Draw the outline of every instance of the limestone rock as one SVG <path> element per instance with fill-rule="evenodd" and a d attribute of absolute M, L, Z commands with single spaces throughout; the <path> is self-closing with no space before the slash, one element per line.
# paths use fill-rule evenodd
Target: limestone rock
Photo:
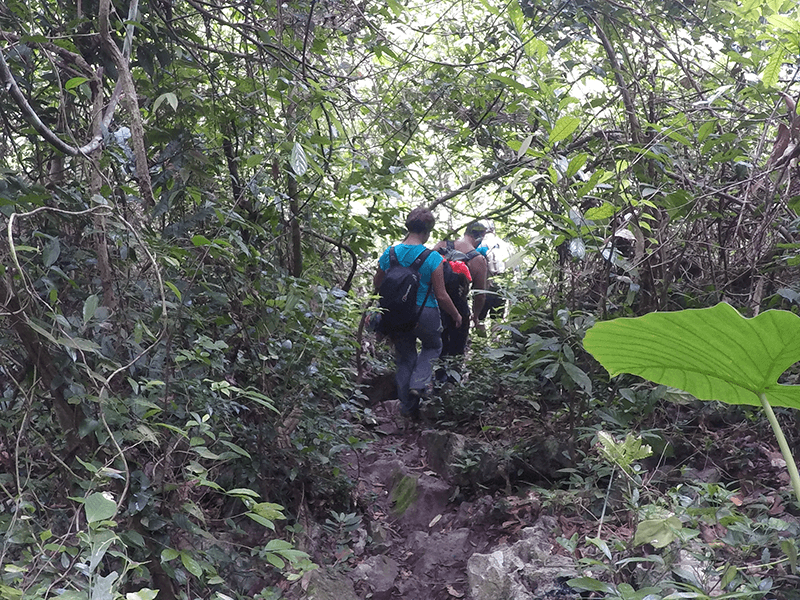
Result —
<path fill-rule="evenodd" d="M 354 588 L 352 581 L 344 574 L 325 571 L 315 571 L 312 576 L 305 596 L 306 600 L 359 600 Z"/>
<path fill-rule="evenodd" d="M 574 562 L 570 558 L 553 554 L 553 534 L 558 525 L 552 517 L 542 517 L 531 527 L 522 530 L 520 540 L 509 546 L 499 548 L 488 554 L 474 554 L 468 559 L 467 568 L 470 587 L 473 600 L 497 600 L 507 598 L 518 600 L 538 600 L 547 597 L 569 598 L 569 590 L 565 590 L 564 581 L 569 578 L 579 576 Z M 579 595 L 577 590 L 573 597 L 577 599 Z"/>
<path fill-rule="evenodd" d="M 429 430 L 423 433 L 421 442 L 425 449 L 430 466 L 446 480 L 455 485 L 463 486 L 488 483 L 505 479 L 506 467 L 504 453 L 490 444 L 468 438 L 462 435 L 446 431 Z"/>
<path fill-rule="evenodd" d="M 355 567 L 351 574 L 351 579 L 365 581 L 373 593 L 382 593 L 391 591 L 395 584 L 395 581 L 399 573 L 399 567 L 396 561 L 386 556 L 379 555 L 373 556 Z"/>

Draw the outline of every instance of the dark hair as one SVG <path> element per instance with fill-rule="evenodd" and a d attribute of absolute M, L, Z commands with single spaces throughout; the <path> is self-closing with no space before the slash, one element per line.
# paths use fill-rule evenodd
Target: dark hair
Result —
<path fill-rule="evenodd" d="M 426 206 L 420 206 L 410 211 L 406 219 L 405 224 L 408 231 L 414 233 L 429 233 L 433 228 L 435 224 L 435 218 L 431 211 Z"/>
<path fill-rule="evenodd" d="M 467 226 L 464 232 L 469 235 L 479 234 L 480 235 L 485 234 L 488 228 L 485 224 L 479 221 L 476 221 Z"/>

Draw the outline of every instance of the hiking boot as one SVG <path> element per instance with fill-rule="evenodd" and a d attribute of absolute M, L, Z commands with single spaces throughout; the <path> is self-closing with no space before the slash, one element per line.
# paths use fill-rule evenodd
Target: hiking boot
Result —
<path fill-rule="evenodd" d="M 422 390 L 414 389 L 409 389 L 409 399 L 411 403 L 411 406 L 408 412 L 408 416 L 415 421 L 419 421 L 421 417 L 420 408 L 420 404 L 422 397 Z"/>

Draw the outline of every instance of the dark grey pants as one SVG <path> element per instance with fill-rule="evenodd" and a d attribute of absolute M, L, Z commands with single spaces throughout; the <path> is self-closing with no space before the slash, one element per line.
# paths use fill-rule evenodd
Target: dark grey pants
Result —
<path fill-rule="evenodd" d="M 397 334 L 394 338 L 396 354 L 396 380 L 402 413 L 408 413 L 412 407 L 409 398 L 409 389 L 424 390 L 432 376 L 432 362 L 440 355 L 442 348 L 442 326 L 438 308 L 423 307 L 417 326 L 411 331 Z M 417 351 L 417 338 L 421 343 L 421 351 Z"/>

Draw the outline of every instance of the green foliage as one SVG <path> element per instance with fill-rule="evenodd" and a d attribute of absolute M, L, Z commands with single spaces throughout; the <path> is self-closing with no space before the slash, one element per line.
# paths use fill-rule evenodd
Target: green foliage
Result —
<path fill-rule="evenodd" d="M 780 385 L 778 379 L 786 369 L 800 359 L 800 318 L 787 311 L 768 311 L 752 319 L 745 319 L 730 305 L 722 303 L 712 308 L 664 314 L 656 313 L 637 318 L 600 323 L 587 333 L 585 346 L 613 374 L 627 372 L 687 391 L 702 400 L 718 400 L 735 404 L 756 404 L 756 398 L 765 411 L 775 434 L 788 469 L 797 500 L 800 502 L 800 475 L 787 442 L 772 409 L 772 405 L 800 408 L 800 387 Z"/>
<path fill-rule="evenodd" d="M 580 343 L 586 330 L 594 324 L 594 318 L 590 315 L 578 313 L 574 314 L 565 309 L 558 310 L 554 318 L 544 312 L 536 310 L 524 312 L 524 305 L 518 305 L 512 310 L 510 332 L 515 343 L 518 356 L 511 365 L 513 370 L 538 377 L 552 383 L 559 388 L 565 388 L 590 397 L 592 393 L 591 379 L 580 365 Z"/>
<path fill-rule="evenodd" d="M 326 519 L 323 526 L 327 533 L 332 536 L 337 540 L 337 545 L 345 545 L 355 541 L 356 532 L 362 527 L 362 517 L 356 513 L 348 513 L 332 511 L 330 517 Z"/>
<path fill-rule="evenodd" d="M 709 599 L 723 594 L 727 597 L 747 597 L 786 587 L 796 571 L 796 550 L 791 540 L 795 526 L 784 520 L 770 516 L 762 500 L 743 504 L 740 493 L 721 484 L 680 484 L 653 495 L 644 482 L 647 477 L 626 478 L 634 486 L 625 486 L 626 504 L 635 525 L 635 535 L 626 538 L 615 535 L 613 527 L 607 527 L 605 535 L 602 520 L 596 537 L 586 537 L 582 546 L 577 534 L 570 539 L 559 538 L 559 543 L 569 551 L 578 555 L 585 574 L 570 580 L 568 584 L 577 590 L 602 592 L 609 598 L 625 599 L 632 598 L 663 600 L 686 597 Z M 647 496 L 654 498 L 652 503 L 639 501 Z M 719 532 L 719 537 L 710 538 L 708 532 Z"/>
<path fill-rule="evenodd" d="M 797 145 L 794 102 L 779 92 L 791 83 L 787 59 L 797 55 L 796 5 L 785 1 L 710 3 L 701 14 L 680 2 L 604 3 L 512 2 L 501 10 L 488 2 L 455 4 L 444 17 L 438 4 L 372 3 L 354 12 L 348 4 L 249 3 L 236 13 L 217 3 L 139 3 L 139 16 L 110 11 L 108 29 L 130 57 L 131 91 L 116 87 L 125 79 L 99 39 L 99 5 L 11 0 L 0 9 L 4 87 L 13 82 L 22 92 L 0 95 L 0 220 L 5 233 L 0 255 L 0 389 L 4 419 L 0 426 L 0 483 L 11 507 L 2 513 L 4 595 L 37 597 L 69 576 L 65 597 L 111 597 L 124 587 L 134 597 L 150 598 L 158 580 L 190 593 L 236 594 L 248 586 L 228 576 L 240 560 L 269 561 L 270 579 L 298 576 L 311 565 L 284 539 L 298 510 L 297 489 L 318 515 L 351 515 L 346 480 L 336 454 L 369 443 L 351 424 L 369 414 L 350 401 L 360 340 L 354 339 L 374 260 L 386 240 L 401 237 L 406 209 L 421 202 L 435 203 L 442 237 L 474 217 L 493 217 L 501 233 L 520 248 L 508 277 L 512 319 L 496 345 L 476 343 L 464 386 L 452 387 L 440 407 L 444 423 L 465 423 L 500 395 L 514 395 L 532 412 L 569 413 L 575 441 L 601 419 L 625 431 L 654 416 L 664 391 L 634 384 L 607 395 L 580 343 L 595 317 L 707 305 L 725 297 L 793 303 L 797 260 L 796 177 L 781 152 Z M 788 388 L 776 383 L 786 354 L 768 368 L 737 350 L 742 372 L 729 372 L 737 401 L 753 404 L 758 389 L 779 405 L 794 403 Z M 97 152 L 61 151 L 86 143 L 99 134 Z M 224 546 L 231 531 L 247 541 L 235 552 Z M 114 109 L 110 93 L 139 103 Z M 251 526 L 269 541 L 250 542 Z M 110 120 L 96 122 L 99 105 Z M 139 141 L 146 156 L 133 156 Z"/>
<path fill-rule="evenodd" d="M 403 515 L 408 508 L 417 500 L 417 479 L 412 476 L 404 475 L 399 477 L 393 486 L 391 492 L 391 499 L 394 505 L 394 511 L 399 515 Z"/>
<path fill-rule="evenodd" d="M 601 453 L 605 459 L 613 463 L 630 476 L 633 472 L 633 462 L 652 456 L 652 449 L 647 445 L 642 443 L 641 439 L 628 434 L 623 442 L 617 442 L 611 435 L 602 431 L 597 434 L 598 439 L 601 444 Z"/>
<path fill-rule="evenodd" d="M 759 395 L 765 394 L 771 405 L 800 408 L 800 387 L 781 385 L 778 380 L 785 370 L 800 359 L 800 318 L 787 311 L 767 311 L 752 319 L 745 319 L 726 302 L 711 308 L 669 313 L 655 313 L 632 319 L 623 319 L 597 323 L 587 334 L 583 345 L 614 375 L 624 372 L 634 374 L 658 383 L 682 389 L 703 400 L 717 400 L 738 404 L 760 405 Z"/>
<path fill-rule="evenodd" d="M 5 475 L 2 484 L 19 503 L 2 525 L 8 589 L 33 597 L 67 573 L 74 593 L 115 598 L 123 590 L 195 584 L 235 593 L 242 581 L 229 577 L 235 565 L 269 563 L 266 580 L 297 579 L 314 566 L 307 556 L 282 539 L 287 501 L 291 502 L 296 484 L 307 486 L 309 497 L 340 497 L 347 481 L 330 462 L 341 439 L 352 439 L 348 421 L 325 417 L 326 408 L 343 400 L 352 371 L 347 361 L 355 346 L 350 333 L 358 316 L 356 303 L 318 281 L 292 281 L 271 268 L 258 278 L 254 269 L 270 266 L 248 245 L 237 263 L 229 249 L 242 239 L 234 227 L 223 227 L 206 243 L 196 235 L 166 243 L 154 236 L 145 238 L 117 220 L 107 222 L 133 269 L 149 268 L 157 273 L 121 278 L 115 289 L 116 312 L 76 264 L 90 264 L 91 255 L 68 236 L 43 235 L 38 232 L 60 222 L 27 218 L 26 227 L 14 241 L 23 269 L 16 281 L 32 303 L 23 314 L 36 342 L 60 374 L 50 391 L 40 394 L 38 369 L 52 367 L 38 362 L 29 374 L 11 369 L 2 389 L 9 411 L 3 439 L 19 435 L 16 473 Z M 49 441 L 68 462 L 55 464 L 45 478 L 37 476 L 44 432 L 67 425 L 49 406 L 63 397 L 78 427 Z M 71 499 L 54 510 L 34 499 L 49 497 L 62 469 Z M 271 540 L 253 547 L 232 540 L 231 535 L 251 537 L 260 528 Z M 160 261 L 136 263 L 134 248 L 142 257 L 156 251 Z M 70 571 L 66 565 L 94 563 L 90 572 Z M 317 359 L 331 352 L 343 357 L 341 363 Z M 286 415 L 296 415 L 295 428 L 287 428 Z M 46 553 L 39 536 L 51 535 Z M 92 223 L 75 216 L 76 223 L 90 229 Z M 82 440 L 70 447 L 69 433 Z M 198 269 L 201 260 L 209 261 L 209 270 Z M 191 553 L 180 544 L 191 539 Z M 230 533 L 219 533 L 220 522 Z"/>

